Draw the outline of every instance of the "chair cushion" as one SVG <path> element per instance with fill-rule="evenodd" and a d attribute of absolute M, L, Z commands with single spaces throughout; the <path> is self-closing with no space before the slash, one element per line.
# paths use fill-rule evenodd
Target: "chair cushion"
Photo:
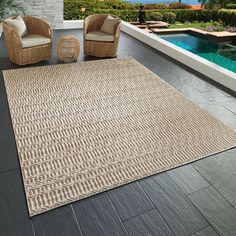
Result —
<path fill-rule="evenodd" d="M 115 31 L 117 25 L 119 24 L 120 20 L 119 18 L 115 18 L 109 15 L 108 15 L 105 20 L 100 30 L 101 31 L 109 34 L 114 35 Z"/>
<path fill-rule="evenodd" d="M 37 46 L 48 44 L 52 41 L 50 39 L 46 37 L 41 35 L 32 34 L 21 38 L 22 43 L 22 47 L 25 48 L 27 48 Z"/>
<path fill-rule="evenodd" d="M 87 33 L 87 34 L 85 38 L 86 40 L 95 41 L 111 42 L 115 41 L 114 40 L 114 39 L 113 35 L 110 35 L 110 34 L 99 31 L 94 31 Z"/>
<path fill-rule="evenodd" d="M 27 30 L 26 25 L 24 21 L 21 16 L 17 16 L 16 18 L 10 18 L 5 20 L 4 22 L 8 24 L 8 25 L 12 27 L 16 30 L 17 30 L 21 37 L 25 36 L 27 34 Z"/>

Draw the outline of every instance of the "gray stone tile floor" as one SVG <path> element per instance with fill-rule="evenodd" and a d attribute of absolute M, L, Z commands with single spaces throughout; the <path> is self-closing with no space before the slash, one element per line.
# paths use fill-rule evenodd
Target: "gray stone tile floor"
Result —
<path fill-rule="evenodd" d="M 0 236 L 63 236 L 67 235 L 90 236 L 142 236 L 177 235 L 208 236 L 219 235 L 232 236 L 236 235 L 236 149 L 232 149 L 187 165 L 159 174 L 144 179 L 53 210 L 29 219 L 13 132 L 8 107 L 2 73 L 0 71 Z M 122 33 L 117 57 L 131 56 L 143 64 L 194 102 L 211 113 L 215 117 L 219 119 L 231 128 L 236 130 L 236 94 L 212 81 L 199 73 L 192 70 L 148 46 L 132 37 Z M 59 36 L 63 35 L 72 34 L 78 37 L 81 43 L 81 53 L 78 61 L 91 60 L 96 58 L 83 56 L 82 30 L 55 30 L 54 38 L 53 55 L 52 59 L 32 66 L 50 65 L 59 63 L 56 54 L 56 47 Z M 0 40 L 0 70 L 18 68 L 9 61 L 3 35 Z"/>

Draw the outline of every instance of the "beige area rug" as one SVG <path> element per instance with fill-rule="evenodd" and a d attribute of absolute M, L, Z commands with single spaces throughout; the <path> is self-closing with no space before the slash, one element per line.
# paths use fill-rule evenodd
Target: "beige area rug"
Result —
<path fill-rule="evenodd" d="M 218 120 L 186 98 L 179 92 L 132 58 L 123 58 L 77 63 L 79 64 L 67 64 L 3 71 L 20 162 L 30 216 L 35 215 L 66 204 L 162 171 L 194 161 L 230 148 L 236 145 L 236 133 L 231 130 Z"/>

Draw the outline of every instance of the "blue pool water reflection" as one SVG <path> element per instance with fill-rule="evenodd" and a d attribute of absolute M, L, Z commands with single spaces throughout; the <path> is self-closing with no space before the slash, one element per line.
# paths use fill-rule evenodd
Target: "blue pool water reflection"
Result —
<path fill-rule="evenodd" d="M 162 38 L 166 40 L 171 43 L 189 51 L 197 55 L 210 61 L 223 67 L 236 73 L 236 45 L 225 43 L 220 43 L 212 41 L 199 37 L 188 34 L 171 34 L 167 35 L 157 35 Z"/>

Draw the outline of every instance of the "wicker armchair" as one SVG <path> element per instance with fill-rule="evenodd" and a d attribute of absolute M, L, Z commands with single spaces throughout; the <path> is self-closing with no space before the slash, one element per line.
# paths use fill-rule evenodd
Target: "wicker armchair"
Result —
<path fill-rule="evenodd" d="M 113 37 L 113 41 L 109 42 L 103 41 L 96 41 L 86 40 L 86 35 L 90 32 L 96 31 L 100 31 L 101 28 L 105 20 L 108 15 L 106 14 L 95 14 L 87 17 L 84 21 L 84 54 L 86 55 L 90 55 L 98 57 L 115 57 L 117 52 L 118 44 L 120 36 L 120 23 L 117 24 Z M 115 16 L 111 17 L 117 18 L 119 18 Z"/>
<path fill-rule="evenodd" d="M 7 43 L 8 53 L 10 60 L 14 63 L 19 65 L 23 65 L 37 63 L 41 61 L 46 60 L 50 58 L 52 53 L 52 42 L 53 32 L 49 24 L 45 21 L 41 19 L 35 17 L 29 16 L 22 17 L 26 25 L 27 29 L 29 35 L 41 35 L 46 37 L 50 39 L 50 43 L 45 44 L 37 46 L 23 48 L 21 37 L 18 32 L 14 28 L 10 26 L 5 22 L 3 22 L 3 30 L 5 38 Z"/>

